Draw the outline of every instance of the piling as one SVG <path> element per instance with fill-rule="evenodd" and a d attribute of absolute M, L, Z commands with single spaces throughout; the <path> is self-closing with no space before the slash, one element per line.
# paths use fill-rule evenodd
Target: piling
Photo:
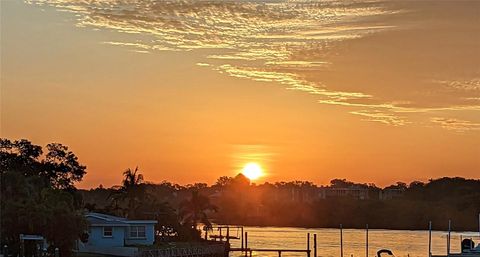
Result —
<path fill-rule="evenodd" d="M 433 222 L 429 221 L 429 233 L 428 248 L 428 257 L 431 257 L 431 253 L 432 237 L 432 223 Z"/>
<path fill-rule="evenodd" d="M 340 224 L 340 257 L 343 257 L 343 226 L 344 225 Z"/>
<path fill-rule="evenodd" d="M 244 249 L 244 229 L 242 225 L 241 230 L 241 249 Z"/>
<path fill-rule="evenodd" d="M 311 251 L 310 250 L 310 233 L 307 233 L 307 255 L 308 257 L 312 256 L 310 254 Z"/>
<path fill-rule="evenodd" d="M 245 257 L 247 257 L 248 242 L 248 232 L 245 232 Z"/>
<path fill-rule="evenodd" d="M 314 253 L 314 257 L 317 257 L 317 235 L 316 232 L 313 236 L 313 245 Z"/>
<path fill-rule="evenodd" d="M 370 225 L 366 224 L 366 257 L 370 256 L 369 255 L 369 226 Z"/>
<path fill-rule="evenodd" d="M 229 239 L 230 235 L 229 231 L 229 227 L 227 225 L 227 227 L 226 242 L 229 243 Z"/>
<path fill-rule="evenodd" d="M 449 220 L 448 223 L 448 228 L 447 243 L 447 257 L 450 256 L 450 247 L 451 231 L 451 220 Z"/>

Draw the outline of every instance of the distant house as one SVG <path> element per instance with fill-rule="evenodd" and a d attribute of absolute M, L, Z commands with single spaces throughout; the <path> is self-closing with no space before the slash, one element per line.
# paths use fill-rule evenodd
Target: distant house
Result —
<path fill-rule="evenodd" d="M 379 199 L 382 200 L 389 200 L 401 197 L 404 195 L 405 191 L 405 189 L 397 188 L 386 188 L 379 192 Z"/>
<path fill-rule="evenodd" d="M 357 187 L 333 188 L 330 187 L 326 188 L 321 188 L 319 191 L 319 198 L 324 199 L 328 198 L 343 197 L 350 197 L 354 199 L 361 200 L 365 200 L 370 198 L 369 193 L 369 189 L 367 188 L 361 187 Z"/>
<path fill-rule="evenodd" d="M 139 249 L 135 246 L 146 245 L 153 245 L 155 238 L 155 229 L 154 227 L 157 222 L 156 220 L 129 220 L 125 218 L 93 212 L 85 215 L 88 222 L 88 232 L 89 236 L 87 242 L 79 242 L 78 247 L 79 252 L 106 254 L 118 256 L 133 256 Z"/>

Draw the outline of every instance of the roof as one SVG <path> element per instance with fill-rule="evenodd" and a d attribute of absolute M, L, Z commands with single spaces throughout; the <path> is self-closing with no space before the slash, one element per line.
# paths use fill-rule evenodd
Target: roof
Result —
<path fill-rule="evenodd" d="M 44 237 L 40 235 L 28 235 L 20 234 L 20 240 L 44 240 Z"/>
<path fill-rule="evenodd" d="M 113 226 L 128 226 L 132 224 L 155 224 L 158 222 L 155 220 L 129 220 L 125 218 L 111 215 L 104 214 L 100 213 L 90 212 L 85 215 L 90 224 L 90 226 L 104 226 L 108 225 Z"/>

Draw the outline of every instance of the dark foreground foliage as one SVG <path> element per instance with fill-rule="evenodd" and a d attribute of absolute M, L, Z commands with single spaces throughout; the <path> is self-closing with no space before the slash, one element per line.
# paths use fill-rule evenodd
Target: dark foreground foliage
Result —
<path fill-rule="evenodd" d="M 1 243 L 9 246 L 15 256 L 19 250 L 19 234 L 26 234 L 43 235 L 49 242 L 51 247 L 50 251 L 58 247 L 62 256 L 69 256 L 76 239 L 86 230 L 86 224 L 81 211 L 82 207 L 81 196 L 74 186 L 75 182 L 80 181 L 85 173 L 86 167 L 81 165 L 74 154 L 61 144 L 47 144 L 45 154 L 41 146 L 34 145 L 27 140 L 11 141 L 7 139 L 0 139 L 1 207 Z M 33 250 L 26 248 L 27 252 Z"/>

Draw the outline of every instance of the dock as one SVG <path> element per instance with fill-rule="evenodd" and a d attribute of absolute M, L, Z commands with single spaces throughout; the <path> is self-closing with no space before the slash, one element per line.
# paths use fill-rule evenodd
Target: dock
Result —
<path fill-rule="evenodd" d="M 307 232 L 306 239 L 306 247 L 303 249 L 274 248 L 257 248 L 249 247 L 248 242 L 248 232 L 244 231 L 243 226 L 217 226 L 212 228 L 213 231 L 217 230 L 219 234 L 208 234 L 208 231 L 205 231 L 204 239 L 212 239 L 215 241 L 225 242 L 227 246 L 226 250 L 227 256 L 232 252 L 237 252 L 241 253 L 246 257 L 252 256 L 254 252 L 270 252 L 277 253 L 279 257 L 281 257 L 283 253 L 305 253 L 305 256 L 308 257 L 317 257 L 317 234 L 313 234 L 313 247 L 311 247 L 311 234 Z M 241 240 L 240 245 L 242 247 L 230 247 L 230 240 Z M 234 232 L 236 229 L 236 233 Z"/>

